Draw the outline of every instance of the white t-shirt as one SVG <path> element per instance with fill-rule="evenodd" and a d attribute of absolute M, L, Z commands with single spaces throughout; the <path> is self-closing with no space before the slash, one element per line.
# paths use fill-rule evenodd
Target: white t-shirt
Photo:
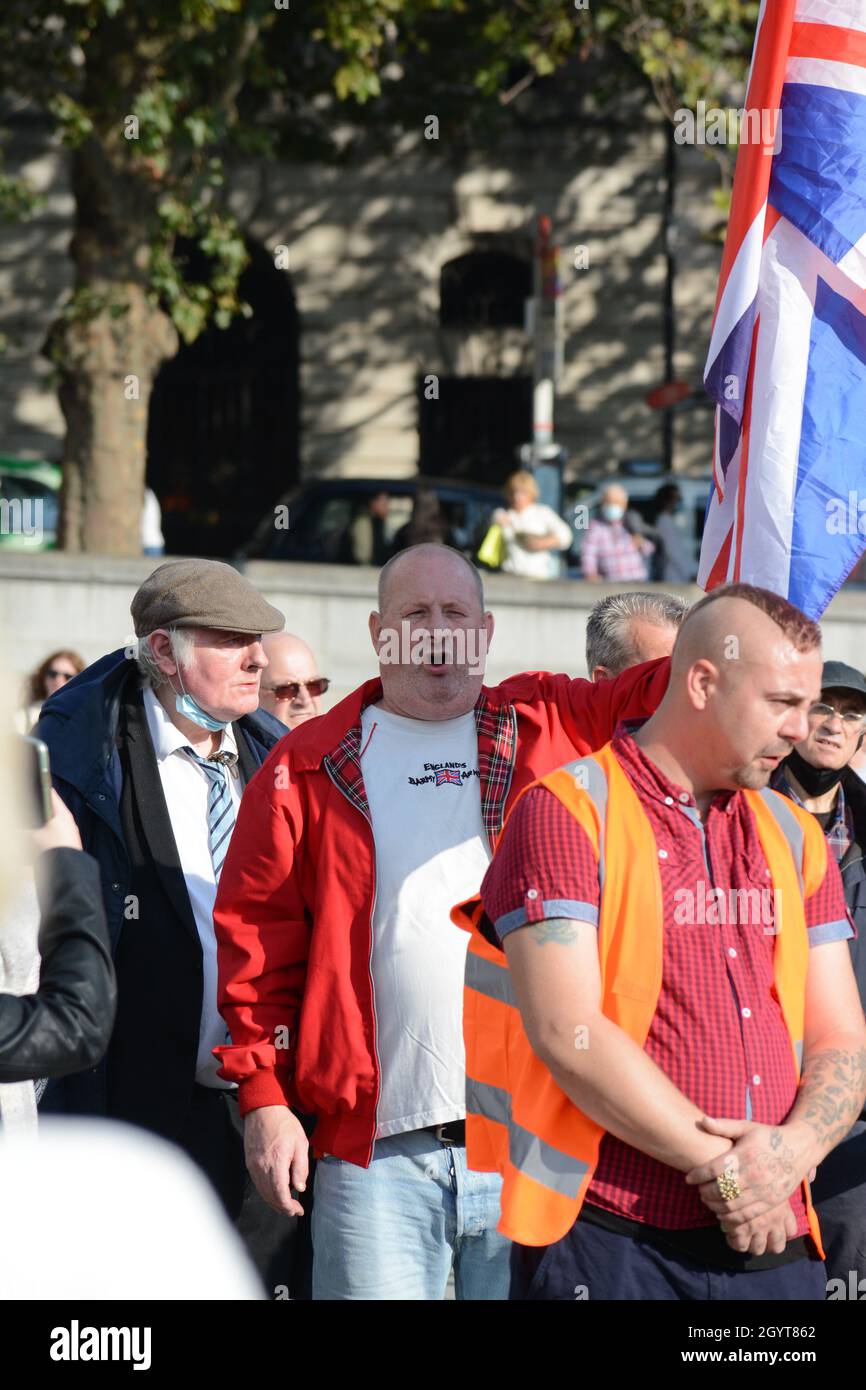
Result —
<path fill-rule="evenodd" d="M 450 910 L 457 902 L 477 892 L 492 854 L 482 820 L 476 726 L 473 712 L 444 722 L 403 718 L 371 706 L 362 712 L 362 771 L 371 813 L 375 843 L 377 887 L 373 919 L 372 969 L 377 1025 L 377 1048 L 381 1072 L 377 1138 L 396 1134 L 465 1117 L 465 1058 L 462 1029 L 462 1003 L 467 934 L 450 921 Z"/>

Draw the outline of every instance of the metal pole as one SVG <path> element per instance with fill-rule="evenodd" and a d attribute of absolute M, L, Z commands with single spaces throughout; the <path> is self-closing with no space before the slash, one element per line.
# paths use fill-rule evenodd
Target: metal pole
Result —
<path fill-rule="evenodd" d="M 665 366 L 664 380 L 670 382 L 674 380 L 676 340 L 675 331 L 674 285 L 676 272 L 675 251 L 676 236 L 674 222 L 676 165 L 676 148 L 673 124 L 669 123 L 667 129 L 667 140 L 665 162 L 665 194 L 663 208 L 663 231 L 666 266 L 666 273 L 663 302 L 663 319 Z M 663 411 L 662 426 L 662 454 L 665 471 L 670 472 L 673 466 L 674 419 L 672 410 L 668 407 Z"/>

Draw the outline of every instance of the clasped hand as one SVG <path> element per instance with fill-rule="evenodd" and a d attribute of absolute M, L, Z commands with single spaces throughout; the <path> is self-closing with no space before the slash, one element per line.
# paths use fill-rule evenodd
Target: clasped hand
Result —
<path fill-rule="evenodd" d="M 781 1253 L 787 1241 L 796 1235 L 796 1222 L 789 1200 L 807 1175 L 814 1177 L 808 1133 L 793 1125 L 772 1126 L 743 1120 L 703 1118 L 699 1124 L 706 1133 L 730 1139 L 733 1145 L 727 1152 L 692 1170 L 685 1176 L 687 1184 L 697 1187 L 702 1200 L 718 1219 L 732 1249 L 748 1254 Z M 716 1178 L 725 1171 L 734 1175 L 740 1195 L 728 1200 L 722 1197 Z"/>

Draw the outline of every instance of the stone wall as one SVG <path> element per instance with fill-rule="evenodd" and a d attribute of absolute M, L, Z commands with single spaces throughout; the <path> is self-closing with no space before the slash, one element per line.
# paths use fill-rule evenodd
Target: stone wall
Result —
<path fill-rule="evenodd" d="M 155 561 L 49 554 L 35 557 L 0 553 L 0 622 L 6 666 L 17 676 L 35 668 L 50 651 L 64 645 L 79 651 L 88 663 L 132 638 L 129 605 L 134 591 L 155 566 Z M 377 671 L 367 628 L 368 613 L 376 606 L 376 571 L 368 569 L 255 562 L 246 567 L 247 578 L 286 616 L 286 628 L 305 638 L 314 648 L 321 670 L 333 683 L 324 703 L 329 707 Z M 562 582 L 541 585 L 501 575 L 485 576 L 486 599 L 497 621 L 487 669 L 490 684 L 520 670 L 553 670 L 585 675 L 585 625 L 589 610 L 601 595 L 625 587 Z M 835 598 L 822 621 L 826 659 L 842 660 L 862 670 L 862 634 L 866 611 L 866 589 L 847 589 Z M 676 590 L 692 601 L 702 596 L 696 588 Z"/>

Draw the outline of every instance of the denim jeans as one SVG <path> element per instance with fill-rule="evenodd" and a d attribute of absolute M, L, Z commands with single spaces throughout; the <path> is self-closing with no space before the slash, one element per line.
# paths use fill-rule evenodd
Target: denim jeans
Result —
<path fill-rule="evenodd" d="M 329 1156 L 317 1161 L 312 1220 L 314 1300 L 442 1300 L 453 1262 L 456 1298 L 460 1300 L 504 1300 L 508 1299 L 510 1242 L 495 1230 L 499 1215 L 501 1180 L 498 1174 L 467 1171 L 465 1148 L 444 1145 L 429 1132 L 417 1131 L 377 1140 L 369 1169 Z"/>

